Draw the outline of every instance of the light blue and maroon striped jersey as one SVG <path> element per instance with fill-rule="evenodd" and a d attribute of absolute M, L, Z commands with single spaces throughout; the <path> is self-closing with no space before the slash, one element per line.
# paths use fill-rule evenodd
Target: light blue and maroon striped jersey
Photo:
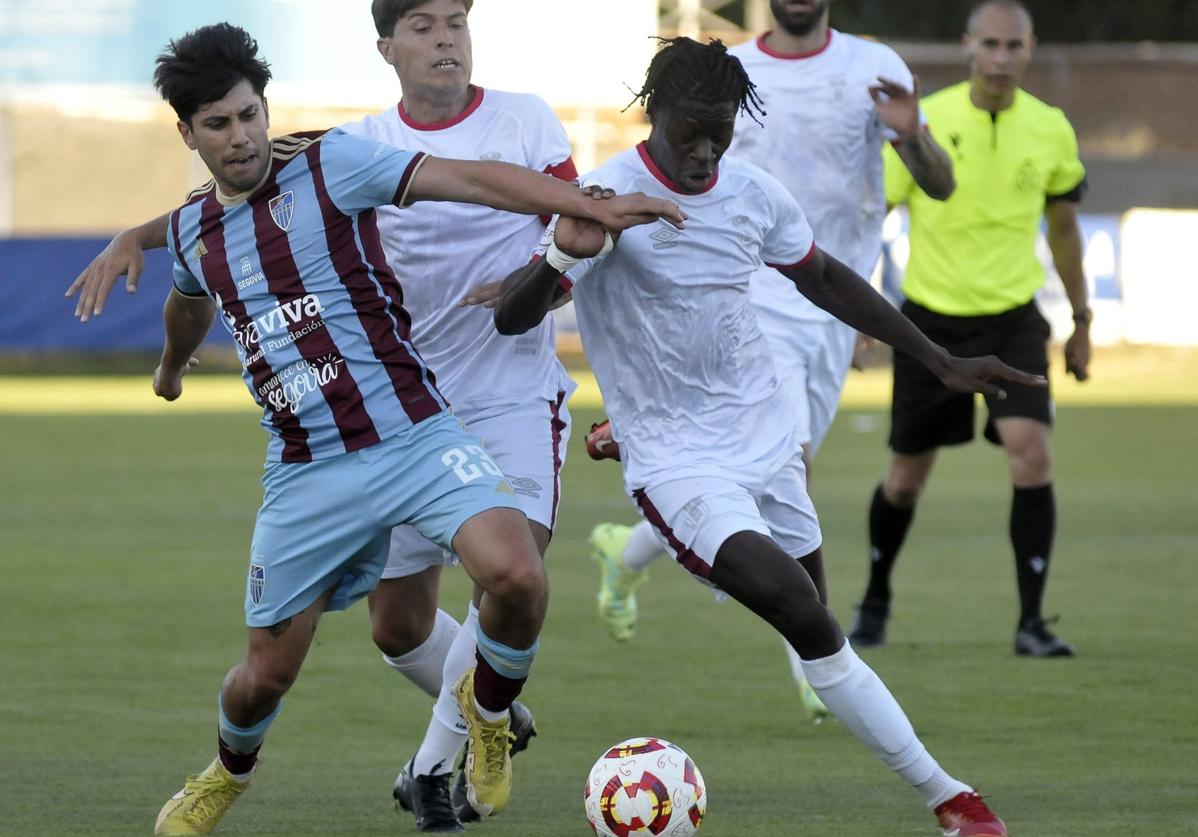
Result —
<path fill-rule="evenodd" d="M 263 425 L 271 435 L 268 460 L 301 463 L 367 447 L 447 408 L 431 373 L 409 340 L 410 318 L 402 306 L 402 291 L 381 247 L 374 207 L 389 204 L 403 206 L 410 181 L 425 156 L 335 131 L 286 136 L 274 139 L 268 178 L 247 199 L 231 202 L 212 184 L 197 191 L 169 217 L 169 246 L 173 249 L 175 289 L 187 295 L 211 297 L 232 336 L 243 367 L 243 379 L 264 412 Z"/>

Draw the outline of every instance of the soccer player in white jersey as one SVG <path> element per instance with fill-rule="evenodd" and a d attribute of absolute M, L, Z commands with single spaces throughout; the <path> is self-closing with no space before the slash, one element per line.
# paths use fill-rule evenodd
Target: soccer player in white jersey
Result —
<path fill-rule="evenodd" d="M 890 47 L 833 30 L 829 25 L 830 0 L 801 3 L 771 0 L 775 29 L 731 49 L 753 81 L 767 114 L 760 122 L 741 113 L 728 152 L 762 168 L 778 179 L 803 206 L 821 248 L 864 277 L 870 277 L 880 256 L 886 203 L 883 186 L 882 145 L 891 141 L 917 183 L 931 198 L 946 199 L 954 189 L 951 159 L 928 133 L 921 117 L 915 80 L 902 59 Z M 775 270 L 765 266 L 753 275 L 752 305 L 769 344 L 779 378 L 793 401 L 808 470 L 833 420 L 854 352 L 857 332 L 793 291 L 793 284 Z M 646 521 L 634 527 L 600 523 L 591 534 L 593 553 L 601 568 L 600 612 L 614 638 L 622 641 L 632 637 L 637 617 L 635 591 L 646 579 L 646 568 L 662 554 L 662 546 Z M 805 681 L 799 661 L 787 645 L 793 675 L 809 717 L 818 722 L 827 713 Z"/>
<path fill-rule="evenodd" d="M 995 378 L 1043 385 L 1043 379 L 1011 369 L 992 357 L 963 359 L 951 356 L 930 341 L 851 269 L 817 248 L 800 205 L 781 183 L 755 166 L 725 155 L 738 109 L 751 109 L 757 100 L 743 66 L 720 45 L 677 38 L 654 57 L 640 93 L 652 126 L 648 141 L 611 159 L 582 182 L 619 190 L 633 188 L 675 199 L 688 217 L 685 231 L 658 224 L 623 233 L 617 245 L 593 224 L 559 218 L 543 258 L 505 279 L 495 317 L 501 333 L 520 333 L 539 324 L 565 284 L 571 286 L 584 347 L 604 398 L 621 458 L 626 490 L 689 572 L 739 601 L 774 627 L 799 653 L 807 678 L 828 709 L 924 798 L 948 836 L 1005 837 L 1007 829 L 972 788 L 947 774 L 926 751 L 900 707 L 873 671 L 854 653 L 825 603 L 819 523 L 807 492 L 800 436 L 793 423 L 777 420 L 794 409 L 777 376 L 750 300 L 750 277 L 762 263 L 774 264 L 806 297 L 854 327 L 918 357 L 952 389 L 996 392 Z"/>
<path fill-rule="evenodd" d="M 460 304 L 477 285 L 497 281 L 529 258 L 544 230 L 542 219 L 446 203 L 417 205 L 411 211 L 379 213 L 382 242 L 401 273 L 415 340 L 456 414 L 484 443 L 508 478 L 526 514 L 537 546 L 543 556 L 552 535 L 560 493 L 559 474 L 571 427 L 566 401 L 574 386 L 556 356 L 556 335 L 551 317 L 531 333 L 515 338 L 498 335 L 488 309 Z M 395 69 L 403 92 L 398 105 L 343 128 L 379 141 L 448 158 L 504 160 L 572 182 L 577 177 L 567 136 L 551 108 L 538 96 L 485 89 L 471 84 L 470 0 L 374 0 L 371 7 L 382 57 Z M 461 821 L 479 817 L 465 801 L 463 773 L 453 789 L 455 806 L 451 807 L 448 780 L 466 733 L 452 689 L 461 673 L 475 663 L 474 628 L 478 618 L 479 589 L 462 625 L 437 605 L 438 574 L 448 555 L 410 526 L 394 530 L 388 565 L 371 599 L 373 636 L 387 663 L 437 699 L 423 742 L 396 780 L 395 799 L 414 813 L 419 831 L 461 831 Z M 530 717 L 515 705 L 512 722 L 521 748 L 534 731 Z M 405 611 L 390 605 L 391 600 L 421 601 L 424 608 Z"/>
<path fill-rule="evenodd" d="M 527 517 L 534 540 L 542 556 L 550 540 L 560 495 L 558 475 L 565 457 L 571 422 L 565 402 L 574 386 L 556 357 L 553 321 L 517 338 L 498 335 L 489 310 L 459 303 L 481 283 L 496 282 L 528 259 L 545 229 L 542 219 L 451 203 L 422 203 L 402 211 L 380 208 L 377 223 L 387 258 L 400 275 L 414 339 L 456 415 L 479 437 L 506 475 Z M 403 97 L 394 108 L 341 127 L 348 133 L 445 158 L 503 160 L 569 181 L 577 177 L 567 136 L 550 107 L 537 96 L 482 89 L 471 84 L 471 43 L 467 17 L 472 0 L 374 0 L 371 6 L 381 56 L 396 70 Z M 394 791 L 398 803 L 415 814 L 419 831 L 462 831 L 461 821 L 479 818 L 465 798 L 464 773 L 458 775 L 451 806 L 448 776 L 467 733 L 452 690 L 461 673 L 474 664 L 479 589 L 462 624 L 436 606 L 440 571 L 449 555 L 407 525 L 394 531 L 388 564 L 370 602 L 373 636 L 387 663 L 437 700 L 422 746 L 399 774 Z M 71 288 L 82 291 L 77 311 L 83 319 L 98 312 L 117 277 L 127 271 L 134 288 L 140 271 L 141 247 L 164 246 L 165 219 L 158 219 L 117 238 Z M 535 732 L 530 715 L 518 703 L 513 705 L 514 747 L 522 747 Z"/>

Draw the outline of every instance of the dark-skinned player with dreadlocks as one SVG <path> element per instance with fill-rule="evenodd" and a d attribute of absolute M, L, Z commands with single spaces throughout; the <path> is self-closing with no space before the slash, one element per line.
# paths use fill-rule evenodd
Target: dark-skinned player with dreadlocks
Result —
<path fill-rule="evenodd" d="M 582 181 L 620 192 L 637 190 L 675 200 L 689 217 L 684 231 L 661 223 L 625 231 L 616 243 L 598 225 L 562 216 L 546 234 L 544 257 L 513 273 L 504 282 L 494 317 L 500 333 L 517 334 L 537 326 L 565 287 L 572 291 L 585 352 L 598 381 L 619 447 L 625 485 L 637 507 L 692 575 L 743 604 L 775 628 L 798 652 L 808 680 L 830 711 L 933 808 L 946 836 L 1005 837 L 1007 830 L 973 788 L 947 774 L 925 749 L 898 703 L 875 673 L 855 654 L 826 604 L 819 522 L 808 494 L 794 408 L 779 385 L 768 347 L 750 307 L 750 276 L 763 262 L 779 269 L 806 297 L 848 324 L 917 358 L 954 390 L 999 394 L 1001 380 L 1043 386 L 1043 379 L 1014 370 L 992 357 L 957 359 L 935 345 L 855 273 L 817 248 L 805 216 L 794 198 L 778 181 L 757 167 L 725 155 L 738 112 L 762 115 L 760 103 L 740 62 L 719 43 L 676 38 L 655 55 L 638 95 L 652 123 L 649 140 L 613 158 Z"/>

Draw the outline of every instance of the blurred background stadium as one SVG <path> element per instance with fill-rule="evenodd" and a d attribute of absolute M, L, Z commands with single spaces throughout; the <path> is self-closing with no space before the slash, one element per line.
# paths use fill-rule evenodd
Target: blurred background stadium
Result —
<path fill-rule="evenodd" d="M 277 75 L 269 91 L 275 132 L 335 125 L 396 104 L 399 83 L 377 54 L 366 0 L 0 0 L 0 664 L 0 835 L 141 834 L 181 771 L 211 751 L 213 686 L 242 648 L 240 592 L 264 441 L 221 330 L 215 331 L 204 364 L 222 374 L 188 379 L 185 398 L 169 407 L 148 392 L 170 269 L 163 253 L 150 259 L 137 296 L 116 292 L 102 316 L 81 327 L 62 291 L 115 231 L 168 210 L 207 175 L 178 142 L 173 115 L 148 86 L 153 58 L 170 36 L 225 18 L 256 34 Z M 1196 0 L 1030 0 L 1041 44 L 1026 87 L 1065 111 L 1077 129 L 1092 188 L 1082 206 L 1097 353 L 1091 382 L 1079 386 L 1056 369 L 1061 526 L 1048 612 L 1062 611 L 1081 656 L 1060 664 L 1010 656 L 1011 589 L 1004 462 L 981 444 L 945 455 L 896 581 L 900 600 L 888 648 L 869 655 L 942 761 L 984 787 L 1017 836 L 1198 834 L 1193 655 L 1198 514 L 1198 8 Z M 632 519 L 614 467 L 587 462 L 575 433 L 551 567 L 554 602 L 529 696 L 543 735 L 517 765 L 518 792 L 508 813 L 484 826 L 488 834 L 556 837 L 585 833 L 580 794 L 584 772 L 605 745 L 646 732 L 679 741 L 700 763 L 713 798 L 704 834 L 727 836 L 929 834 L 913 801 L 841 728 L 804 725 L 777 640 L 741 610 L 721 607 L 668 566 L 653 570 L 639 640 L 617 649 L 593 613 L 594 580 L 584 539 L 597 519 Z M 428 702 L 378 664 L 362 608 L 329 620 L 267 748 L 263 780 L 221 827 L 221 833 L 410 834 L 386 808 L 393 772 L 424 729 Z M 649 34 L 706 34 L 738 42 L 768 27 L 768 0 L 476 0 L 473 14 L 476 83 L 542 94 L 563 117 L 582 171 L 648 134 L 638 108 L 624 111 L 654 49 Z M 833 609 L 846 621 L 865 570 L 864 506 L 884 462 L 888 373 L 881 355 L 878 368 L 850 378 L 845 406 L 821 455 L 814 491 L 827 534 Z M 966 75 L 959 37 L 969 0 L 835 0 L 832 25 L 894 45 L 931 92 Z M 573 405 L 577 432 L 602 414 L 564 308 L 562 348 L 583 387 Z M 893 291 L 906 259 L 905 220 L 892 215 L 877 280 Z M 1052 277 L 1041 300 L 1064 338 L 1070 317 Z M 456 611 L 468 596 L 460 574 L 451 574 L 444 601 Z"/>
<path fill-rule="evenodd" d="M 76 328 L 58 293 L 112 232 L 161 213 L 207 177 L 200 162 L 180 148 L 169 108 L 157 99 L 148 83 L 153 58 L 168 38 L 208 21 L 228 19 L 257 34 L 276 74 L 269 93 L 276 132 L 331 126 L 395 104 L 399 85 L 373 48 L 375 37 L 365 1 L 354 15 L 343 4 L 309 0 L 83 0 L 0 0 L 0 287 L 9 301 L 0 312 L 0 352 L 26 354 L 55 349 L 154 350 L 159 338 L 153 294 L 123 301 L 85 329 Z M 1094 302 L 1094 339 L 1100 345 L 1195 345 L 1198 339 L 1190 314 L 1198 305 L 1194 244 L 1198 237 L 1198 105 L 1189 90 L 1198 76 L 1198 3 L 1175 0 L 1031 3 L 1042 43 L 1027 89 L 1065 110 L 1076 128 L 1092 186 L 1083 207 L 1087 273 Z M 647 134 L 639 108 L 624 110 L 654 48 L 647 33 L 713 35 L 734 43 L 768 27 L 768 0 L 606 0 L 602 4 L 577 0 L 481 0 L 472 14 L 478 84 L 540 93 L 557 109 L 571 135 L 580 172 Z M 960 79 L 965 70 L 958 37 L 968 0 L 887 3 L 876 0 L 837 0 L 832 23 L 847 31 L 876 35 L 899 50 L 930 92 Z M 896 213 L 887 227 L 886 286 L 894 288 L 907 256 L 902 217 Z M 1051 319 L 1063 328 L 1069 321 L 1058 284 L 1050 280 L 1041 298 Z M 162 287 L 165 256 L 151 263 L 147 286 Z M 530 31 L 552 34 L 525 50 Z M 580 40 L 594 57 L 578 60 Z"/>

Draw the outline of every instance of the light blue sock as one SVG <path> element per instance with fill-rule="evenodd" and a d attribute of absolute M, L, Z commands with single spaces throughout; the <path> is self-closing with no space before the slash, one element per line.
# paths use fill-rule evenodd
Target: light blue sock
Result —
<path fill-rule="evenodd" d="M 503 677 L 514 680 L 523 680 L 528 677 L 534 657 L 539 647 L 539 640 L 535 641 L 530 648 L 523 650 L 514 649 L 487 637 L 480 624 L 476 636 L 477 650 L 496 673 Z"/>
<path fill-rule="evenodd" d="M 281 709 L 282 701 L 268 716 L 249 728 L 239 727 L 230 722 L 224 712 L 222 698 L 218 694 L 219 726 L 219 732 L 220 738 L 229 749 L 236 753 L 252 753 L 260 747 L 265 738 L 268 728 L 278 715 Z"/>

